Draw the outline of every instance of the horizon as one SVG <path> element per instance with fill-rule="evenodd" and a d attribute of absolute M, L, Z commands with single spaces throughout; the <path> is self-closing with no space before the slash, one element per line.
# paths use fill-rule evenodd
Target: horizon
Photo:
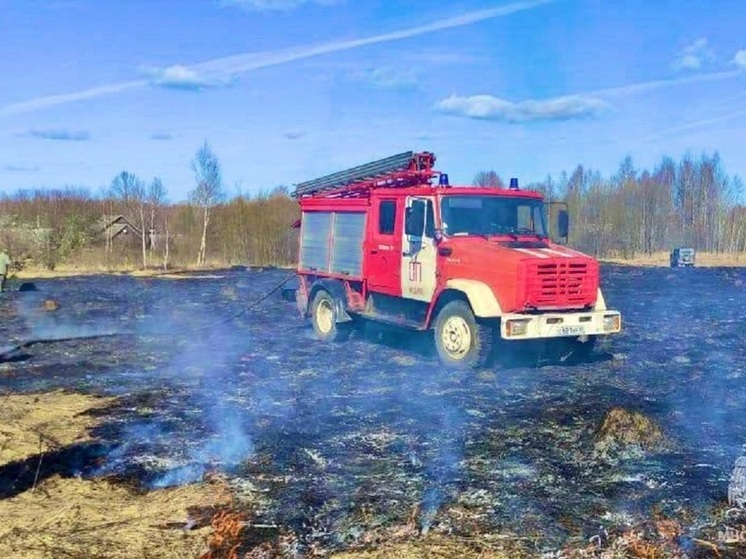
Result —
<path fill-rule="evenodd" d="M 145 180 L 161 177 L 172 204 L 184 200 L 195 184 L 189 164 L 205 139 L 221 161 L 227 195 L 263 193 L 404 151 L 433 151 L 439 159 L 435 168 L 448 174 L 453 184 L 468 184 L 477 172 L 493 170 L 504 179 L 515 176 L 523 186 L 571 172 L 578 164 L 610 177 L 628 155 L 639 169 L 652 170 L 666 154 L 675 160 L 719 152 L 727 174 L 746 177 L 746 147 L 740 137 L 746 111 L 746 40 L 738 39 L 746 14 L 739 2 L 691 0 L 683 11 L 633 1 L 620 6 L 601 6 L 589 0 L 466 1 L 435 6 L 416 0 L 399 10 L 366 0 L 235 0 L 187 1 L 181 11 L 142 0 L 106 7 L 91 0 L 52 0 L 31 4 L 18 0 L 0 0 L 4 52 L 0 64 L 6 87 L 0 89 L 0 193 L 11 194 L 20 189 L 82 187 L 95 194 L 124 169 Z"/>

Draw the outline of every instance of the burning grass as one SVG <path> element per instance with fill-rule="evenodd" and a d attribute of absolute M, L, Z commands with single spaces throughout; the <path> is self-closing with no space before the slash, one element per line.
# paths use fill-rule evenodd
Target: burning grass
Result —
<path fill-rule="evenodd" d="M 99 420 L 91 415 L 90 411 L 111 405 L 114 399 L 59 391 L 46 393 L 24 394 L 7 394 L 0 396 L 0 466 L 25 459 L 74 444 L 90 441 L 89 430 L 97 424 Z"/>

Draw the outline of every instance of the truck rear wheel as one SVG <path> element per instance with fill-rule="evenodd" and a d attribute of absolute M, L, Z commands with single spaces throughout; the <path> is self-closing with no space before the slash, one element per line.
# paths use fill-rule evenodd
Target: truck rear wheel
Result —
<path fill-rule="evenodd" d="M 441 362 L 449 368 L 462 369 L 475 368 L 483 365 L 487 362 L 492 349 L 493 329 L 478 323 L 468 304 L 460 300 L 448 302 L 439 312 L 435 322 L 434 333 L 436 348 Z"/>
<path fill-rule="evenodd" d="M 336 321 L 336 306 L 333 296 L 327 291 L 322 289 L 317 292 L 312 300 L 311 309 L 311 319 L 316 336 L 323 341 L 331 341 L 329 342 L 343 341 L 349 337 L 351 328 L 349 324 L 341 324 Z"/>

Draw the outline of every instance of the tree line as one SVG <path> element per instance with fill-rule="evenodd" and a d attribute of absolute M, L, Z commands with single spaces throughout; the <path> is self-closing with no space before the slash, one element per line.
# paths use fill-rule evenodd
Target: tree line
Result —
<path fill-rule="evenodd" d="M 539 190 L 549 199 L 566 201 L 571 217 L 569 245 L 598 257 L 619 256 L 625 258 L 683 247 L 718 253 L 746 252 L 746 213 L 742 180 L 737 176 L 728 175 L 718 153 L 697 156 L 685 155 L 678 162 L 666 156 L 652 170 L 636 169 L 630 156 L 626 157 L 612 176 L 608 177 L 579 165 L 569 174 L 563 172 L 557 180 L 549 176 L 544 181 L 528 184 L 524 188 Z M 502 178 L 492 170 L 475 175 L 474 184 L 485 186 L 505 186 Z"/>
<path fill-rule="evenodd" d="M 0 196 L 0 246 L 9 250 L 15 262 L 21 265 L 43 266 L 52 269 L 61 264 L 91 269 L 105 269 L 202 266 L 259 265 L 291 265 L 295 260 L 297 251 L 293 224 L 299 217 L 297 202 L 290 197 L 287 187 L 279 187 L 253 194 L 240 194 L 227 199 L 220 160 L 206 141 L 197 151 L 191 163 L 195 184 L 185 203 L 169 203 L 163 182 L 157 176 L 147 181 L 127 170 L 118 173 L 106 187 L 94 194 L 88 188 L 30 189 Z"/>
<path fill-rule="evenodd" d="M 52 268 L 63 264 L 92 269 L 251 265 L 292 265 L 297 259 L 297 230 L 291 226 L 299 217 L 298 205 L 284 186 L 254 194 L 226 195 L 220 161 L 206 141 L 196 152 L 191 164 L 195 183 L 186 203 L 168 203 L 165 184 L 157 176 L 147 181 L 126 170 L 115 175 L 107 187 L 94 194 L 87 188 L 33 189 L 0 196 L 0 246 L 9 250 L 16 262 Z M 726 174 L 719 154 L 683 157 L 679 162 L 665 156 L 652 171 L 636 169 L 631 158 L 625 158 L 614 175 L 606 177 L 579 164 L 571 173 L 522 186 L 543 192 L 548 200 L 566 200 L 572 221 L 569 245 L 598 257 L 616 256 L 629 257 L 685 246 L 709 252 L 746 252 L 746 208 L 743 204 L 743 186 L 740 178 Z M 503 179 L 494 171 L 478 172 L 472 183 L 479 186 L 504 187 Z"/>

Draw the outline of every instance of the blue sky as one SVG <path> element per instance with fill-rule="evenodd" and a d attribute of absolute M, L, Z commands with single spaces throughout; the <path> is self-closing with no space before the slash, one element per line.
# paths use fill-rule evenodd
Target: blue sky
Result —
<path fill-rule="evenodd" d="M 271 189 L 410 149 L 435 151 L 439 169 L 450 174 L 452 182 L 468 183 L 477 171 L 493 169 L 504 177 L 517 176 L 525 183 L 583 164 L 609 174 L 628 153 L 639 167 L 653 167 L 663 156 L 719 150 L 728 171 L 746 177 L 746 4 L 733 0 L 627 1 L 577 0 L 457 1 L 287 0 L 0 0 L 0 191 L 81 184 L 97 191 L 123 169 L 147 179 L 161 177 L 172 201 L 183 200 L 194 184 L 189 162 L 206 139 L 222 161 L 225 187 L 229 194 Z"/>

